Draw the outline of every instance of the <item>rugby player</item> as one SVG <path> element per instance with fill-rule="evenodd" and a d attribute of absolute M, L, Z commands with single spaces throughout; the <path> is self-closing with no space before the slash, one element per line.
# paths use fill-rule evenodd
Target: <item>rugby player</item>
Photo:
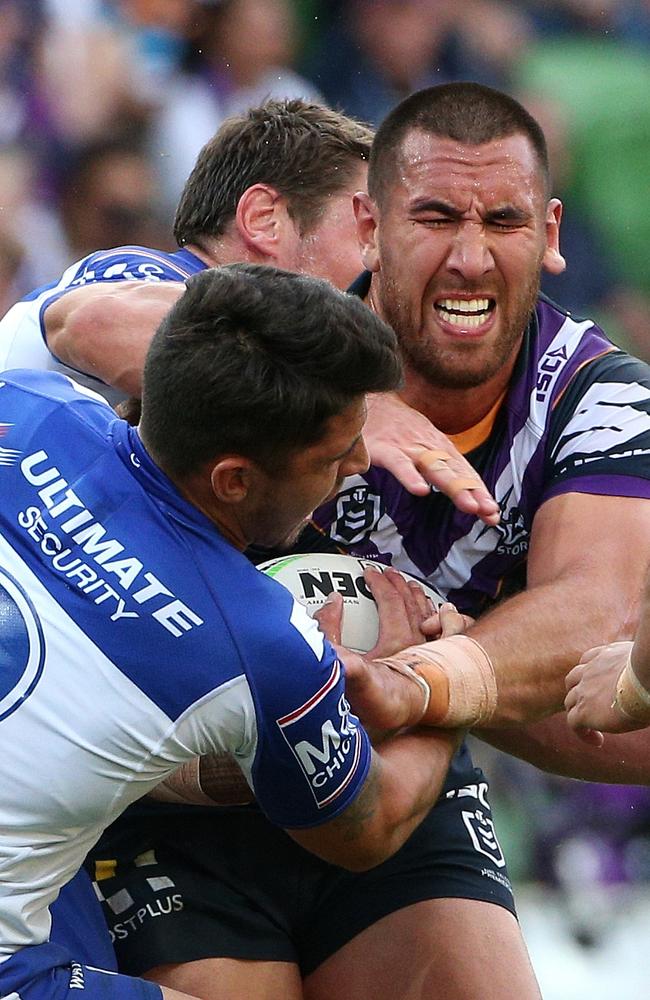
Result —
<path fill-rule="evenodd" d="M 175 219 L 174 234 L 180 250 L 170 254 L 144 247 L 132 246 L 99 251 L 68 267 L 60 279 L 34 292 L 15 305 L 0 322 L 0 368 L 29 367 L 73 371 L 76 378 L 115 403 L 126 396 L 139 396 L 143 358 L 158 322 L 182 291 L 182 281 L 205 267 L 239 261 L 268 264 L 324 278 L 344 289 L 359 271 L 360 262 L 351 195 L 364 186 L 372 134 L 367 127 L 335 111 L 297 100 L 271 102 L 227 120 L 201 153 L 182 193 Z M 433 484 L 462 508 L 494 524 L 498 517 L 497 507 L 472 468 L 444 436 L 392 394 L 375 398 L 369 423 L 368 445 L 374 461 L 388 465 L 409 490 L 425 494 Z"/>
<path fill-rule="evenodd" d="M 557 272 L 564 267 L 559 241 L 562 205 L 551 195 L 545 140 L 537 123 L 510 97 L 477 85 L 452 84 L 417 93 L 395 109 L 376 133 L 369 169 L 369 194 L 356 197 L 356 212 L 366 272 L 356 289 L 396 331 L 407 371 L 402 398 L 447 432 L 483 475 L 501 505 L 501 525 L 489 528 L 441 506 L 438 497 L 412 498 L 380 468 L 356 478 L 315 519 L 332 540 L 360 555 L 374 556 L 424 577 L 466 612 L 481 615 L 466 637 L 449 638 L 392 659 L 422 673 L 431 687 L 430 719 L 440 724 L 509 727 L 562 708 L 565 676 L 587 647 L 631 635 L 650 553 L 650 380 L 647 366 L 618 350 L 592 321 L 575 319 L 538 293 L 541 269 Z M 486 901 L 428 898 L 378 920 L 323 963 L 309 976 L 306 996 L 324 998 L 344 983 L 349 997 L 501 997 L 524 994 L 506 983 L 498 968 L 513 969 L 509 948 L 519 932 Z M 470 780 L 460 759 L 451 768 L 445 795 L 458 795 Z M 517 751 L 518 731 L 504 729 L 508 749 Z M 341 893 L 339 903 L 346 913 L 351 896 Z M 417 953 L 410 946 L 415 934 L 421 943 Z"/>
<path fill-rule="evenodd" d="M 108 822 L 197 754 L 234 755 L 269 819 L 289 830 L 291 838 L 330 863 L 362 871 L 397 850 L 437 795 L 433 774 L 447 763 L 457 742 L 455 734 L 425 730 L 385 738 L 375 751 L 345 698 L 340 660 L 316 624 L 284 589 L 254 568 L 241 552 L 249 543 L 290 544 L 315 505 L 336 490 L 344 477 L 369 465 L 362 434 L 366 393 L 396 388 L 401 370 L 392 331 L 360 304 L 323 281 L 255 265 L 235 265 L 195 275 L 153 339 L 144 372 L 142 422 L 138 431 L 117 418 L 105 401 L 61 374 L 19 370 L 5 374 L 1 384 L 3 502 L 0 518 L 0 642 L 3 652 L 0 746 L 3 758 L 0 905 L 0 992 L 3 997 L 48 1000 L 84 995 L 97 998 L 179 998 L 190 995 L 84 965 L 73 952 L 51 941 L 49 906 Z M 337 749 L 337 767 L 322 768 L 318 748 L 332 740 Z M 413 689 L 415 718 L 423 712 L 422 691 Z M 371 588 L 385 585 L 382 573 L 368 575 Z M 412 639 L 424 635 L 402 615 Z M 398 629 L 384 640 L 395 649 Z"/>

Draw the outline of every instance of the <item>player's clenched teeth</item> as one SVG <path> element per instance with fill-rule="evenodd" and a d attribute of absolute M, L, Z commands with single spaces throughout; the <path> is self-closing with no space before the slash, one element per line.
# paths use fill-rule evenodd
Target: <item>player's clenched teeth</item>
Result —
<path fill-rule="evenodd" d="M 465 328 L 477 328 L 486 322 L 495 306 L 495 300 L 485 297 L 476 297 L 478 298 L 466 299 L 442 298 L 435 302 L 435 309 L 445 322 Z"/>

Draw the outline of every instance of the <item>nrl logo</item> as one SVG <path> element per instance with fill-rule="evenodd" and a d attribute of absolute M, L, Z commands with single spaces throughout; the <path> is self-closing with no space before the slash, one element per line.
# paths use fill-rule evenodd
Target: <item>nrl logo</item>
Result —
<path fill-rule="evenodd" d="M 529 539 L 529 531 L 520 507 L 515 504 L 510 505 L 510 501 L 514 487 L 511 486 L 499 503 L 501 514 L 500 523 L 494 527 L 500 536 L 500 540 L 496 548 L 497 553 L 504 555 L 519 555 L 528 551 Z M 483 534 L 491 528 L 487 527 L 480 533 Z"/>
<path fill-rule="evenodd" d="M 381 504 L 380 497 L 374 493 L 370 493 L 367 486 L 357 486 L 338 496 L 336 506 L 336 519 L 331 529 L 331 537 L 336 541 L 348 545 L 362 541 L 377 525 L 381 515 Z"/>

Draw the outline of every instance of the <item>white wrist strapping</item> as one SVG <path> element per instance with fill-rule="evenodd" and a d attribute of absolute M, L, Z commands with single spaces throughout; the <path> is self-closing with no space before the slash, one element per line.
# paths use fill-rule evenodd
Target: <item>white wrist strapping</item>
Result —
<path fill-rule="evenodd" d="M 650 722 L 650 692 L 641 683 L 635 673 L 631 661 L 631 649 L 627 661 L 617 681 L 615 698 L 611 706 L 626 717 L 636 722 Z"/>
<path fill-rule="evenodd" d="M 465 727 L 489 723 L 497 706 L 497 686 L 493 665 L 488 654 L 478 642 L 466 635 L 459 635 L 410 647 L 382 661 L 393 669 L 407 667 L 425 681 L 430 690 L 430 697 L 421 721 L 425 724 L 449 727 Z"/>

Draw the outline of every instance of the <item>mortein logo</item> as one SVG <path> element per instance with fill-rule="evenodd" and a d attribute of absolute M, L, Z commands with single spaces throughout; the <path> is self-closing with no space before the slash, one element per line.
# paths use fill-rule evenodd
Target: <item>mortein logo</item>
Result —
<path fill-rule="evenodd" d="M 298 761 L 319 809 L 328 806 L 349 785 L 360 763 L 362 744 L 358 727 L 358 719 L 351 714 L 350 706 L 343 694 L 339 694 L 340 665 L 337 661 L 326 685 L 311 699 L 297 710 L 276 721 L 282 733 Z"/>

